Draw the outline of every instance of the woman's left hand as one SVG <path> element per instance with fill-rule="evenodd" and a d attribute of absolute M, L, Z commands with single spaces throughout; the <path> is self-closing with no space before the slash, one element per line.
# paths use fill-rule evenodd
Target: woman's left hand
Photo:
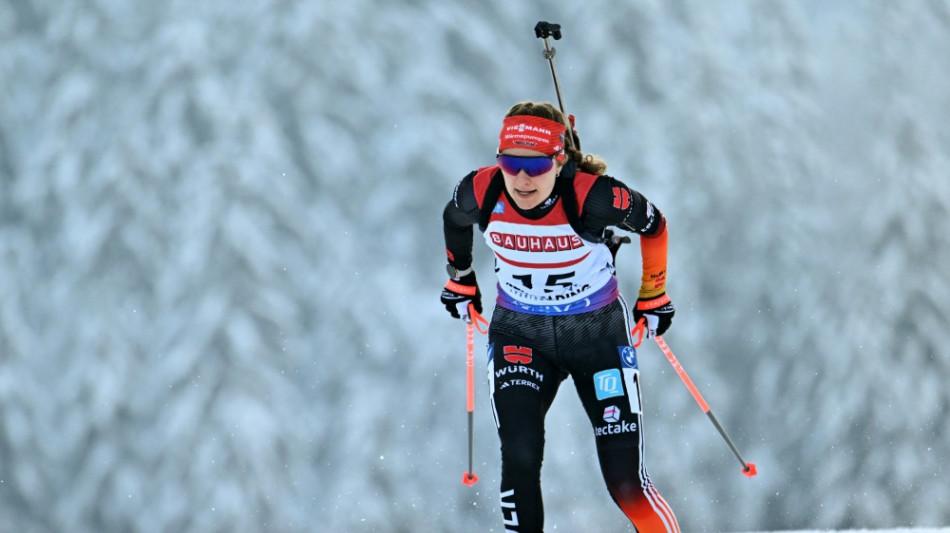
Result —
<path fill-rule="evenodd" d="M 658 296 L 650 298 L 642 298 L 638 299 L 636 308 L 633 310 L 634 322 L 638 324 L 642 318 L 646 320 L 646 337 L 662 336 L 668 329 L 671 325 L 673 317 L 675 313 L 675 309 L 668 295 L 665 292 Z"/>

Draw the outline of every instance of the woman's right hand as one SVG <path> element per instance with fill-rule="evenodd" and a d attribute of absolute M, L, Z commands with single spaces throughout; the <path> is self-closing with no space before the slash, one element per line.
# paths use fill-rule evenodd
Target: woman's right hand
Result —
<path fill-rule="evenodd" d="M 449 313 L 455 318 L 460 318 L 466 321 L 469 321 L 469 312 L 468 308 L 469 304 L 473 305 L 476 312 L 480 314 L 482 313 L 481 295 L 474 272 L 471 272 L 459 278 L 449 279 L 442 291 L 441 296 L 441 301 Z"/>

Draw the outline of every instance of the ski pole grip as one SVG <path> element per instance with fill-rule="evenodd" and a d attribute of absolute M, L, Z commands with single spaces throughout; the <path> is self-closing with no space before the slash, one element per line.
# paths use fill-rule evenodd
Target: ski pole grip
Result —
<path fill-rule="evenodd" d="M 560 40 L 562 36 L 559 24 L 551 23 L 544 21 L 539 21 L 535 27 L 536 38 L 546 38 L 551 37 L 556 40 Z"/>

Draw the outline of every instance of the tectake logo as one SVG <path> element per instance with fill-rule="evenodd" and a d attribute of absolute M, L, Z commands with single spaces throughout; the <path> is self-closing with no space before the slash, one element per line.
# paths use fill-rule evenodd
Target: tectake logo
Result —
<path fill-rule="evenodd" d="M 616 369 L 610 369 L 596 373 L 593 377 L 596 396 L 597 400 L 600 400 L 623 395 L 623 389 L 620 370 Z"/>
<path fill-rule="evenodd" d="M 620 409 L 616 405 L 612 405 L 605 408 L 603 414 L 603 418 L 606 422 L 613 423 L 619 421 L 620 417 Z"/>
<path fill-rule="evenodd" d="M 624 433 L 637 432 L 637 424 L 633 422 L 620 421 L 619 423 L 609 423 L 604 426 L 596 427 L 594 430 L 596 436 L 613 435 Z"/>

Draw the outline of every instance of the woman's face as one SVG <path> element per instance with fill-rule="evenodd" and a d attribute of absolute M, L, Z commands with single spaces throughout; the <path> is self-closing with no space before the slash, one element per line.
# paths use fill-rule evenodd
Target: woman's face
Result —
<path fill-rule="evenodd" d="M 502 171 L 507 192 L 521 210 L 529 210 L 539 205 L 551 195 L 555 184 L 556 177 L 562 165 L 555 161 L 553 166 L 548 171 L 536 176 L 529 176 L 525 170 L 519 170 L 516 174 L 512 174 L 502 166 Z M 548 157 L 544 153 L 532 150 L 519 148 L 503 150 L 502 154 L 521 157 Z"/>

